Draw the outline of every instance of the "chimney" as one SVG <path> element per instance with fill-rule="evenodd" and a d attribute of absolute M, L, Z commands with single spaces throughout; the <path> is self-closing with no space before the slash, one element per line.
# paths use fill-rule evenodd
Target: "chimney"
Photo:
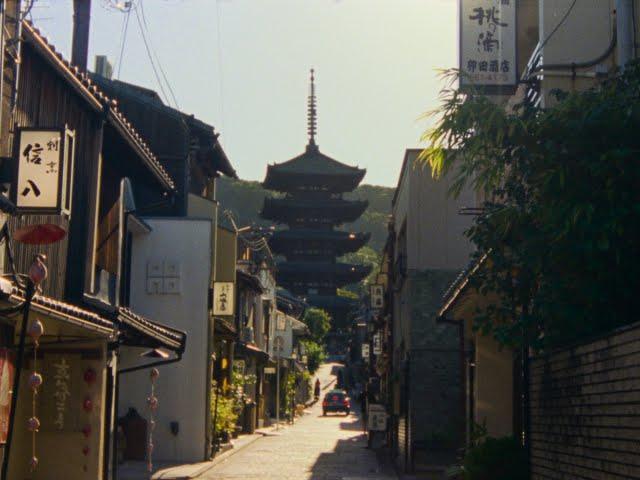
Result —
<path fill-rule="evenodd" d="M 73 5 L 74 12 L 73 17 L 72 57 L 72 64 L 85 71 L 87 70 L 89 35 L 91 0 L 74 0 Z"/>

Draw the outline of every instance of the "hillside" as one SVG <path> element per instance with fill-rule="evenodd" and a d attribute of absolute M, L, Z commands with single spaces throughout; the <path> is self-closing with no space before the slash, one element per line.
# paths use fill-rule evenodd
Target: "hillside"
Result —
<path fill-rule="evenodd" d="M 259 182 L 239 180 L 233 180 L 222 176 L 218 181 L 217 197 L 223 209 L 231 211 L 240 226 L 255 224 L 265 226 L 271 225 L 273 223 L 259 218 L 259 212 L 262 207 L 264 196 L 274 193 L 265 191 Z M 356 222 L 341 226 L 345 230 L 371 232 L 372 236 L 369 245 L 375 252 L 380 252 L 386 240 L 388 215 L 390 214 L 391 202 L 393 195 L 394 188 L 368 185 L 362 185 L 347 197 L 369 200 L 369 206 L 365 213 Z"/>

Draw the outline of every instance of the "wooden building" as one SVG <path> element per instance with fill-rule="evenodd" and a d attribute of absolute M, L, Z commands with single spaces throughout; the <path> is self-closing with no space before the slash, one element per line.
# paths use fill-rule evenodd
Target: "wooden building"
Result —
<path fill-rule="evenodd" d="M 40 321 L 45 328 L 38 348 L 29 340 L 26 351 L 33 355 L 22 371 L 22 384 L 18 392 L 12 442 L 3 449 L 9 449 L 7 478 L 68 479 L 113 478 L 112 462 L 117 448 L 115 399 L 120 377 L 124 372 L 118 367 L 118 351 L 129 346 L 174 352 L 173 362 L 178 360 L 185 348 L 185 333 L 158 324 L 128 309 L 129 259 L 128 241 L 140 222 L 130 206 L 135 204 L 149 212 L 170 201 L 176 188 L 169 174 L 119 109 L 117 103 L 100 91 L 84 72 L 70 64 L 30 22 L 20 23 L 20 55 L 13 107 L 10 102 L 3 103 L 3 115 L 12 115 L 12 129 L 2 131 L 2 145 L 17 143 L 17 134 L 22 128 L 57 129 L 64 133 L 65 162 L 70 167 L 62 187 L 66 200 L 61 211 L 51 214 L 26 213 L 7 219 L 10 235 L 34 224 L 53 224 L 67 231 L 65 238 L 50 245 L 15 244 L 13 254 L 4 257 L 4 272 L 28 272 L 36 254 L 46 254 L 49 276 L 39 285 L 30 314 L 30 324 Z M 26 295 L 19 277 L 10 277 L 0 284 L 2 306 L 20 303 Z M 14 355 L 20 323 L 5 317 L 2 344 L 6 351 Z M 27 382 L 35 371 L 43 373 L 42 398 L 31 412 L 31 397 Z M 39 416 L 41 428 L 35 435 L 36 452 L 32 451 L 31 433 L 27 431 L 27 418 Z M 29 464 L 31 456 L 37 456 L 39 465 L 29 474 Z M 140 357 L 135 368 L 149 368 L 151 362 Z M 4 164 L 9 166 L 18 161 L 16 156 L 3 158 Z"/>

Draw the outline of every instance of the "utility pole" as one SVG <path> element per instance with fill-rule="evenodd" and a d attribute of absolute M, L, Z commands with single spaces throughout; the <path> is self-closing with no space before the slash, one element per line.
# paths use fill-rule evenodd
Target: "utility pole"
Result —
<path fill-rule="evenodd" d="M 72 47 L 72 64 L 84 71 L 87 71 L 88 50 L 91 6 L 91 0 L 74 0 L 73 5 L 73 24 Z"/>

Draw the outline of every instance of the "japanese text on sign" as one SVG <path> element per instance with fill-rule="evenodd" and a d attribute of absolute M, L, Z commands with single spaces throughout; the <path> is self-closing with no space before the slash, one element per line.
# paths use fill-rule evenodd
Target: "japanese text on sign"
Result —
<path fill-rule="evenodd" d="M 64 429 L 65 425 L 65 413 L 68 397 L 71 395 L 70 384 L 71 377 L 70 372 L 70 366 L 64 357 L 61 357 L 59 361 L 53 364 L 54 372 L 54 388 L 53 397 L 55 401 L 55 414 L 53 424 L 60 430 Z"/>
<path fill-rule="evenodd" d="M 516 0 L 460 0 L 460 33 L 461 37 L 460 46 L 460 57 L 461 85 L 490 86 L 500 86 L 515 85 L 517 80 L 516 49 Z"/>
<path fill-rule="evenodd" d="M 60 204 L 60 177 L 62 169 L 62 152 L 63 140 L 61 131 L 49 130 L 21 130 L 17 155 L 17 178 L 15 188 L 16 204 L 18 208 L 33 209 L 57 209 Z"/>
<path fill-rule="evenodd" d="M 214 285 L 214 315 L 234 315 L 234 308 L 235 304 L 234 299 L 234 286 L 233 282 L 216 282 Z"/>

